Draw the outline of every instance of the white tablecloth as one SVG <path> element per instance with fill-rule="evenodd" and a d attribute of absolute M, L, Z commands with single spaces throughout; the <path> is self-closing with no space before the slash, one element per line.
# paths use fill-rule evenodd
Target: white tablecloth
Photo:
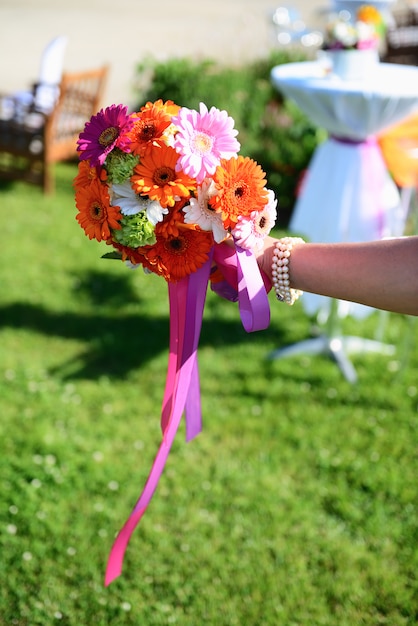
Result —
<path fill-rule="evenodd" d="M 314 153 L 302 191 L 296 203 L 289 227 L 294 232 L 316 242 L 365 241 L 400 234 L 403 226 L 402 208 L 398 191 L 387 170 L 375 138 L 378 133 L 405 118 L 418 108 L 418 67 L 378 63 L 370 76 L 361 81 L 346 81 L 326 72 L 321 62 L 304 62 L 280 65 L 272 69 L 272 81 L 279 91 L 293 100 L 312 121 L 329 132 L 329 137 Z M 311 314 L 325 306 L 324 298 L 305 293 L 303 300 L 306 310 Z M 350 312 L 365 313 L 365 307 L 352 307 Z"/>
<path fill-rule="evenodd" d="M 364 80 L 352 81 L 343 80 L 331 73 L 326 73 L 322 62 L 302 62 L 279 65 L 273 68 L 271 76 L 274 85 L 289 98 L 293 99 L 315 124 L 325 128 L 331 134 L 353 139 L 362 140 L 381 131 L 408 116 L 418 105 L 418 67 L 395 64 L 378 63 L 373 73 Z"/>

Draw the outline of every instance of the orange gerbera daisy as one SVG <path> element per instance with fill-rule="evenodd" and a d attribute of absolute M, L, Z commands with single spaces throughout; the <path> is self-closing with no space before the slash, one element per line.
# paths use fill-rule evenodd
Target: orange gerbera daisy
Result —
<path fill-rule="evenodd" d="M 119 221 L 122 217 L 118 206 L 111 206 L 108 190 L 107 186 L 102 184 L 99 179 L 95 179 L 89 186 L 80 188 L 76 190 L 75 201 L 79 212 L 76 216 L 76 218 L 88 237 L 100 241 L 109 239 L 111 235 L 111 229 L 120 229 L 120 225 Z"/>
<path fill-rule="evenodd" d="M 132 264 L 137 265 L 141 265 L 151 271 L 155 271 L 152 265 L 148 261 L 146 257 L 142 252 L 145 248 L 138 248 L 134 249 L 116 242 L 111 239 L 109 239 L 105 242 L 109 245 L 113 246 L 117 251 L 121 253 L 121 260 L 125 261 L 129 260 Z"/>
<path fill-rule="evenodd" d="M 135 167 L 131 180 L 132 186 L 135 192 L 143 196 L 147 196 L 152 200 L 158 201 L 164 208 L 174 206 L 176 196 L 183 198 L 189 198 L 191 191 L 196 190 L 196 181 L 182 172 L 176 172 L 176 166 L 179 156 L 173 148 L 164 144 L 152 146 L 143 157 L 140 164 Z"/>
<path fill-rule="evenodd" d="M 175 282 L 196 271 L 208 260 L 210 251 L 214 242 L 212 232 L 189 229 L 186 224 L 183 227 L 179 226 L 178 236 L 166 236 L 156 232 L 157 243 L 152 246 L 142 248 L 141 250 L 149 263 L 149 267 L 156 273 L 162 276 L 168 281 Z"/>
<path fill-rule="evenodd" d="M 170 117 L 176 115 L 180 111 L 180 106 L 176 104 L 172 101 L 168 100 L 164 103 L 162 99 L 159 99 L 154 102 L 148 102 L 139 110 L 143 111 L 154 106 L 165 111 Z"/>
<path fill-rule="evenodd" d="M 167 237 L 172 236 L 176 237 L 179 233 L 179 227 L 184 227 L 184 213 L 181 211 L 189 199 L 187 198 L 176 201 L 173 207 L 169 209 L 169 213 L 165 215 L 163 221 L 156 223 L 156 233 L 162 236 Z"/>
<path fill-rule="evenodd" d="M 218 193 L 210 200 L 210 204 L 213 209 L 221 212 L 225 229 L 234 228 L 239 216 L 248 216 L 254 211 L 261 211 L 268 201 L 268 192 L 265 187 L 266 183 L 265 173 L 255 161 L 248 157 L 239 156 L 228 160 L 222 159 L 214 175 L 214 180 Z"/>
<path fill-rule="evenodd" d="M 148 146 L 161 138 L 164 132 L 171 125 L 171 117 L 162 106 L 150 103 L 150 106 L 143 107 L 139 113 L 132 114 L 131 118 L 134 123 L 132 130 L 128 134 L 131 144 L 131 151 L 140 156 L 144 154 Z"/>
<path fill-rule="evenodd" d="M 107 176 L 107 172 L 101 168 L 91 167 L 88 160 L 83 160 L 78 163 L 78 175 L 74 178 L 73 185 L 75 189 L 76 189 L 90 185 L 92 181 L 99 178 L 104 181 L 106 180 Z"/>

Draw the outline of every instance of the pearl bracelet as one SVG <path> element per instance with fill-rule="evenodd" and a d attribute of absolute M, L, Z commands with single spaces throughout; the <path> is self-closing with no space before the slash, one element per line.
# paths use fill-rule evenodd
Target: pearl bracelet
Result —
<path fill-rule="evenodd" d="M 295 245 L 301 244 L 305 243 L 303 239 L 296 237 L 284 237 L 276 242 L 274 249 L 272 261 L 272 280 L 273 286 L 276 296 L 279 301 L 285 302 L 289 305 L 293 305 L 298 298 L 304 293 L 304 292 L 290 287 L 289 270 L 289 263 L 292 250 Z"/>

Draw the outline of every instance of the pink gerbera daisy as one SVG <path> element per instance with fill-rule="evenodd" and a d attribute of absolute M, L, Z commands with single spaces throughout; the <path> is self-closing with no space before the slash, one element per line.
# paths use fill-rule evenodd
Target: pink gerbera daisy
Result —
<path fill-rule="evenodd" d="M 268 190 L 268 202 L 261 211 L 252 211 L 249 216 L 239 216 L 235 227 L 232 231 L 232 235 L 237 245 L 248 250 L 261 250 L 263 246 L 263 240 L 268 235 L 275 224 L 277 217 L 277 200 L 272 190 Z"/>
<path fill-rule="evenodd" d="M 84 131 L 80 133 L 77 143 L 77 149 L 80 153 L 80 160 L 90 160 L 91 167 L 103 164 L 108 153 L 116 147 L 125 152 L 129 152 L 129 139 L 127 135 L 133 125 L 133 121 L 128 114 L 128 108 L 123 105 L 113 105 L 102 110 L 91 118 L 85 125 Z"/>
<path fill-rule="evenodd" d="M 221 158 L 229 159 L 236 155 L 240 148 L 240 144 L 235 137 L 239 132 L 233 128 L 235 122 L 226 112 L 213 107 L 209 111 L 204 103 L 200 103 L 200 112 L 182 107 L 177 115 L 171 119 L 178 131 L 175 136 L 174 147 L 181 156 L 176 167 L 177 171 L 181 170 L 191 177 L 196 179 L 200 184 L 207 175 L 213 175 Z"/>

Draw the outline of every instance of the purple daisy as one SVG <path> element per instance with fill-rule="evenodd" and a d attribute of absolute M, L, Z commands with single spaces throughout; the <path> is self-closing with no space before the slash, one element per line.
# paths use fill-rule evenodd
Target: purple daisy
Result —
<path fill-rule="evenodd" d="M 77 143 L 77 149 L 80 153 L 80 160 L 89 160 L 92 167 L 103 164 L 108 153 L 116 147 L 125 152 L 129 152 L 129 140 L 127 134 L 134 124 L 128 113 L 128 108 L 123 105 L 111 105 L 90 118 L 90 121 L 86 123 L 84 130 L 79 136 Z"/>
<path fill-rule="evenodd" d="M 201 183 L 207 175 L 213 175 L 222 158 L 229 159 L 236 155 L 240 148 L 240 144 L 235 137 L 239 133 L 234 128 L 234 120 L 226 112 L 213 107 L 209 111 L 204 103 L 200 103 L 200 112 L 182 107 L 176 116 L 171 119 L 178 132 L 175 134 L 174 147 L 180 156 L 176 166 L 177 171 L 181 170 Z"/>

